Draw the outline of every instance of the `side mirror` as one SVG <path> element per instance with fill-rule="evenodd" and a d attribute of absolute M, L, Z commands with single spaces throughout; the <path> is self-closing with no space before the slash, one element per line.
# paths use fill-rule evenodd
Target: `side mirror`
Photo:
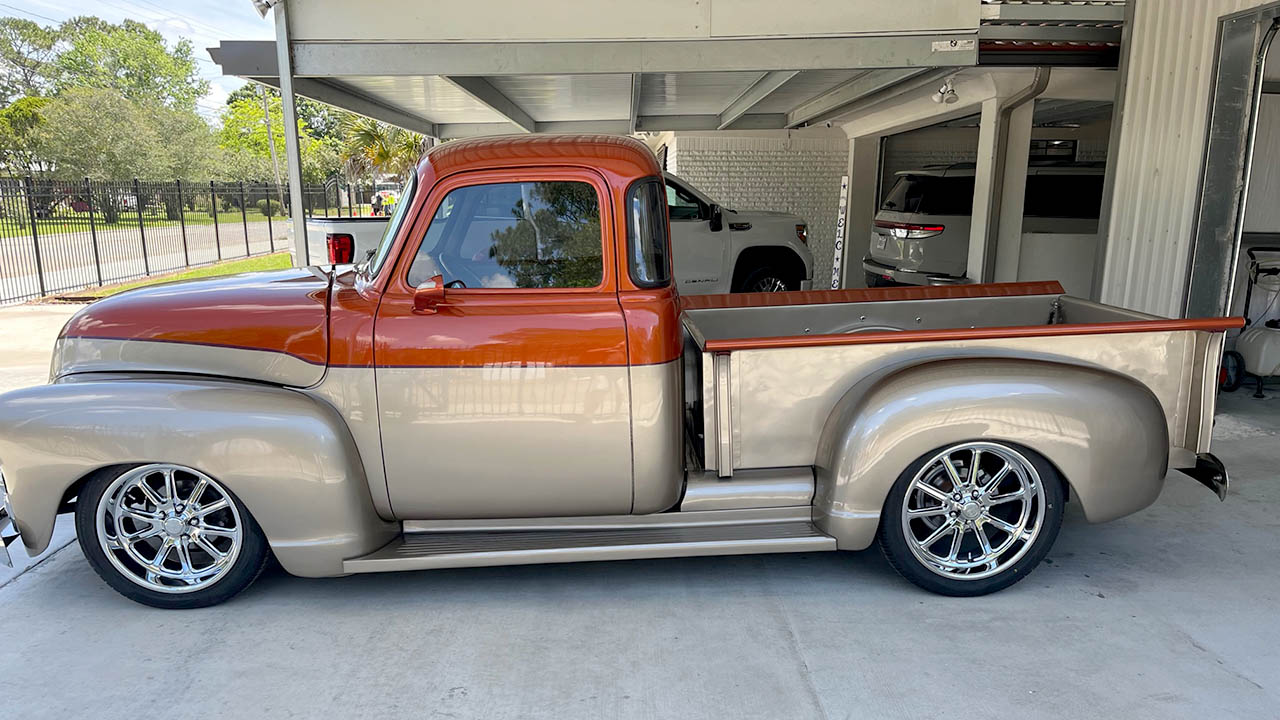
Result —
<path fill-rule="evenodd" d="M 711 207 L 711 215 L 709 223 L 709 229 L 713 232 L 720 232 L 723 228 L 723 209 L 717 204 L 713 204 Z"/>
<path fill-rule="evenodd" d="M 427 282 L 420 285 L 415 289 L 413 300 L 413 312 L 419 314 L 431 314 L 438 311 L 438 306 L 445 302 L 445 284 L 441 275 L 436 275 Z"/>

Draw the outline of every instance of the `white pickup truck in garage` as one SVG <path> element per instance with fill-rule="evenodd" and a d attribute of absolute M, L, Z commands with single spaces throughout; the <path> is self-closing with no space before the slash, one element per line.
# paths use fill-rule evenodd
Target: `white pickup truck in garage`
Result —
<path fill-rule="evenodd" d="M 733 292 L 768 292 L 812 289 L 813 258 L 808 246 L 808 224 L 800 217 L 786 213 L 766 211 L 737 211 L 724 207 L 676 176 L 666 173 L 665 177 L 675 278 L 681 294 L 719 294 Z M 379 244 L 390 217 L 314 217 L 307 220 L 307 234 L 311 265 L 361 262 Z"/>

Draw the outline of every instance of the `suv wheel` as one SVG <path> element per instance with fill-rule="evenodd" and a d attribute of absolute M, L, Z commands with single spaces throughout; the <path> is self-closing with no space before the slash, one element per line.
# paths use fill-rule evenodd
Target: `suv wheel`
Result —
<path fill-rule="evenodd" d="M 799 283 L 793 280 L 786 274 L 774 268 L 765 266 L 757 269 L 746 275 L 734 292 L 777 292 L 790 291 L 799 289 Z"/>

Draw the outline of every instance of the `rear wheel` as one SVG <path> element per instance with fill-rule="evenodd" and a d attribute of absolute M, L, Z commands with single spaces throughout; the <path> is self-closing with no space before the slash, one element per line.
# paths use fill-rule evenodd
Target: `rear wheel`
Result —
<path fill-rule="evenodd" d="M 80 491 L 75 514 L 78 541 L 92 568 L 114 589 L 136 602 L 162 608 L 195 608 L 217 604 L 233 597 L 254 581 L 264 568 L 269 552 L 265 537 L 242 503 L 212 477 L 188 467 L 170 464 L 149 464 L 95 477 Z"/>
<path fill-rule="evenodd" d="M 879 536 L 880 546 L 895 569 L 904 577 L 920 587 L 946 596 L 978 596 L 1004 589 L 1026 576 L 1047 554 L 1062 524 L 1064 499 L 1062 480 L 1051 465 L 1031 451 L 1004 442 L 974 441 L 948 446 L 921 457 L 901 474 L 891 490 L 882 515 Z"/>
<path fill-rule="evenodd" d="M 778 292 L 795 290 L 799 289 L 799 282 L 791 278 L 789 274 L 771 266 L 764 266 L 746 274 L 734 292 Z"/>

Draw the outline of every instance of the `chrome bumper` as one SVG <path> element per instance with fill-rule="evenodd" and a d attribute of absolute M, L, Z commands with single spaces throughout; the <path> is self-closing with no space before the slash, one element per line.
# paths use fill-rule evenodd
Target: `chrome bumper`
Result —
<path fill-rule="evenodd" d="M 1180 471 L 1196 480 L 1210 489 L 1218 496 L 1220 500 L 1225 501 L 1229 487 L 1229 477 L 1225 466 L 1217 457 L 1210 453 L 1198 454 L 1196 466 L 1192 468 L 1179 468 Z"/>
<path fill-rule="evenodd" d="M 927 286 L 940 285 L 952 285 L 969 283 L 967 279 L 944 275 L 916 271 L 904 270 L 877 262 L 869 257 L 864 257 L 862 264 L 865 272 L 888 278 L 898 283 Z"/>

